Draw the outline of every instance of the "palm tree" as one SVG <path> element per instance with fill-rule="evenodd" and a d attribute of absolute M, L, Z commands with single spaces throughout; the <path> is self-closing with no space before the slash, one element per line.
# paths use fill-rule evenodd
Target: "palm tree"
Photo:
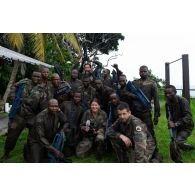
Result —
<path fill-rule="evenodd" d="M 30 37 L 30 39 L 33 44 L 33 48 L 35 55 L 37 59 L 43 62 L 45 61 L 45 41 L 44 34 L 42 33 L 28 33 L 30 34 L 26 34 Z M 21 53 L 23 51 L 24 47 L 24 34 L 22 33 L 8 33 L 7 36 L 10 47 L 12 49 L 16 51 Z M 20 63 L 17 61 L 13 61 L 13 67 L 11 75 L 5 92 L 3 97 L 3 101 L 6 102 L 7 100 L 8 95 L 10 92 L 10 88 L 13 84 L 15 81 L 19 66 L 20 66 Z M 80 58 L 81 52 L 80 46 L 74 33 L 67 33 L 63 34 L 62 34 L 65 38 L 71 45 L 78 54 L 78 58 L 79 56 Z M 55 50 L 60 54 L 60 61 L 61 63 L 65 63 L 65 59 L 62 52 L 57 40 L 56 36 L 58 36 L 55 34 L 51 34 L 54 45 Z"/>
<path fill-rule="evenodd" d="M 24 34 L 22 33 L 8 33 L 7 36 L 10 47 L 12 49 L 20 53 L 21 53 L 24 47 Z M 34 41 L 34 49 L 36 57 L 42 61 L 44 61 L 45 56 L 44 53 L 44 42 L 43 35 L 41 34 L 29 34 Z M 8 95 L 10 92 L 10 88 L 13 84 L 15 81 L 16 76 L 18 71 L 19 65 L 20 67 L 20 62 L 17 61 L 13 61 L 13 67 L 11 75 L 5 92 L 3 97 L 3 101 L 6 102 L 7 100 Z"/>

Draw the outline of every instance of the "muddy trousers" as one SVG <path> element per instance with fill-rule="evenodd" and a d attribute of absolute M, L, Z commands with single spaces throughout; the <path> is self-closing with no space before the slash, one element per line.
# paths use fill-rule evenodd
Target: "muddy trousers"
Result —
<path fill-rule="evenodd" d="M 18 115 L 16 115 L 16 117 L 12 120 L 9 121 L 8 128 L 8 132 L 4 147 L 5 154 L 8 154 L 14 149 L 18 139 L 21 133 L 26 126 L 29 130 L 32 129 L 33 123 L 32 121 L 30 122 L 22 117 Z"/>

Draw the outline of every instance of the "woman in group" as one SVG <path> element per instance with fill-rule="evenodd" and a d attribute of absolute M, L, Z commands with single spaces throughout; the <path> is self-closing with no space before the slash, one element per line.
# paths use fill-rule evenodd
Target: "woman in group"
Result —
<path fill-rule="evenodd" d="M 94 98 L 90 103 L 90 109 L 87 110 L 84 114 L 82 118 L 80 127 L 83 135 L 83 139 L 82 140 L 78 145 L 76 149 L 76 153 L 78 157 L 85 157 L 89 152 L 92 148 L 94 145 L 96 148 L 96 159 L 101 161 L 104 147 L 104 134 L 106 126 L 107 116 L 107 115 L 104 111 L 100 109 L 100 104 L 98 99 Z"/>

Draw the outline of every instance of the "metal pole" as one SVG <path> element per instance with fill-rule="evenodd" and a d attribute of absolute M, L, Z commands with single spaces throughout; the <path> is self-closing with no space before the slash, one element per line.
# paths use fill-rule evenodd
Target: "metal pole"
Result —
<path fill-rule="evenodd" d="M 165 64 L 165 79 L 166 85 L 170 85 L 170 73 L 169 64 L 167 61 Z"/>
<path fill-rule="evenodd" d="M 182 94 L 184 98 L 185 97 L 190 103 L 190 98 L 189 83 L 189 65 L 188 54 L 183 54 L 182 57 L 182 61 L 183 77 L 183 90 Z"/>

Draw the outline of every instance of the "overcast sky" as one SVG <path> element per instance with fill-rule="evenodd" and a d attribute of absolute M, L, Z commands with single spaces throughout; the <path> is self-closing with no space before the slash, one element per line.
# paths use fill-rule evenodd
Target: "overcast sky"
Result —
<path fill-rule="evenodd" d="M 146 65 L 153 71 L 151 72 L 161 78 L 165 79 L 165 62 L 171 62 L 177 59 L 181 58 L 182 54 L 189 54 L 190 81 L 191 86 L 195 85 L 195 77 L 193 76 L 195 68 L 195 37 L 193 33 L 186 33 L 185 35 L 175 34 L 170 33 L 170 34 L 163 33 L 159 34 L 157 33 L 153 34 L 145 33 L 141 34 L 123 33 L 125 36 L 125 41 L 120 41 L 119 50 L 118 52 L 113 52 L 108 55 L 100 56 L 100 59 L 103 64 L 107 64 L 108 57 L 117 54 L 122 54 L 122 56 L 118 56 L 117 59 L 109 61 L 109 66 L 114 63 L 118 63 L 120 67 L 127 76 L 131 80 L 136 77 L 137 79 L 139 76 L 139 67 L 142 65 Z M 181 60 L 170 65 L 170 82 L 175 85 L 178 86 L 182 85 L 182 62 Z"/>

